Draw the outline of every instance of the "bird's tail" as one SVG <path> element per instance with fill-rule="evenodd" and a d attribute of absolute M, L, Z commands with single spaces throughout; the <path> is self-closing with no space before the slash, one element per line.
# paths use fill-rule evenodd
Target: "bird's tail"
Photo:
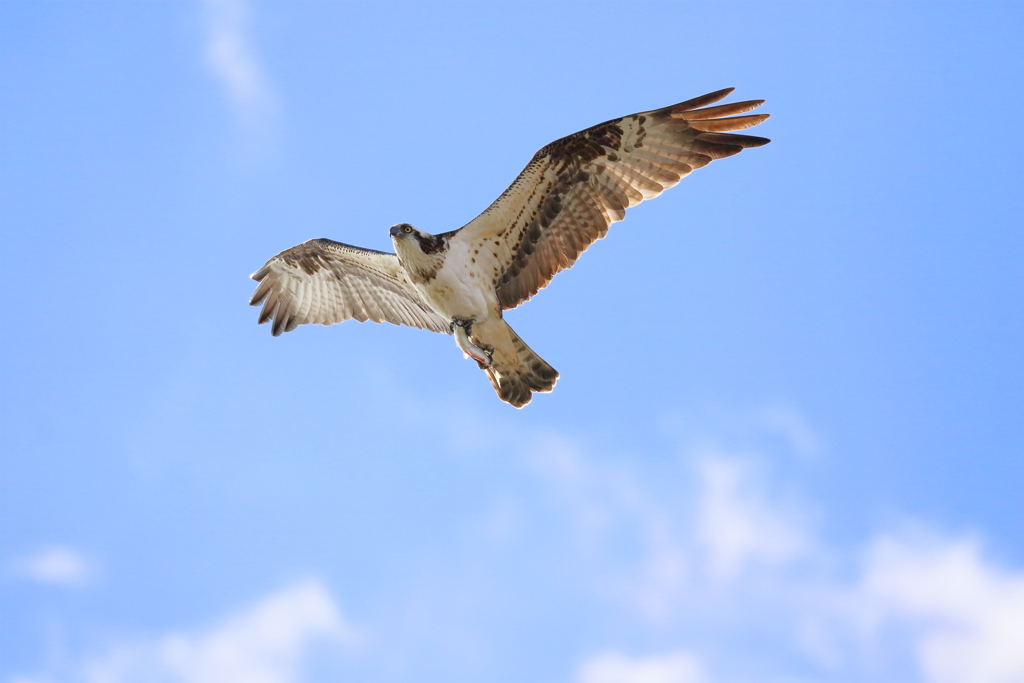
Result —
<path fill-rule="evenodd" d="M 517 408 L 521 408 L 531 401 L 533 392 L 548 392 L 552 390 L 559 376 L 558 372 L 529 348 L 503 319 L 499 318 L 473 324 L 470 337 L 473 343 L 489 352 L 491 356 L 490 366 L 481 364 L 499 397 Z"/>

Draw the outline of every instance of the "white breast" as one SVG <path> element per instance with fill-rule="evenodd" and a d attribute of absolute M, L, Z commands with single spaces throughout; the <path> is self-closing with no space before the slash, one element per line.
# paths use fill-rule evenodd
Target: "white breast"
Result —
<path fill-rule="evenodd" d="M 479 269 L 465 253 L 455 253 L 449 252 L 443 266 L 438 272 L 436 277 L 418 288 L 431 307 L 448 318 L 461 318 L 479 321 L 486 320 L 498 304 L 493 290 L 487 283 Z"/>

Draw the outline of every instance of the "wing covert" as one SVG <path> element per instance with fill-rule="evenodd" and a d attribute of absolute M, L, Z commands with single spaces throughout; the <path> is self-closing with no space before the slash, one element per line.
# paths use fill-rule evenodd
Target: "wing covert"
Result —
<path fill-rule="evenodd" d="M 501 308 L 515 308 L 546 286 L 557 272 L 570 266 L 595 241 L 604 237 L 610 225 L 624 218 L 626 209 L 660 194 L 695 169 L 718 159 L 739 153 L 742 149 L 767 144 L 769 139 L 729 133 L 756 125 L 768 118 L 767 114 L 741 116 L 763 103 L 763 99 L 708 107 L 733 91 L 729 88 L 668 107 L 611 120 L 552 142 L 537 153 L 508 189 L 479 216 L 450 237 L 469 249 L 484 272 L 490 271 Z"/>
<path fill-rule="evenodd" d="M 271 259 L 250 277 L 259 283 L 250 300 L 250 305 L 263 305 L 258 320 L 259 325 L 273 320 L 272 335 L 277 336 L 305 323 L 329 325 L 350 319 L 407 325 L 437 332 L 450 333 L 448 322 L 425 304 L 404 273 L 395 254 L 365 249 L 321 238 L 311 240 L 282 252 Z"/>

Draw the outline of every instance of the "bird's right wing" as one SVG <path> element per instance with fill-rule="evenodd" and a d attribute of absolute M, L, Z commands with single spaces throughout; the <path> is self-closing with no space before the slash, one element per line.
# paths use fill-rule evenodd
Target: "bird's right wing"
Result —
<path fill-rule="evenodd" d="M 395 254 L 360 248 L 322 238 L 311 240 L 282 252 L 271 259 L 251 277 L 259 283 L 250 300 L 250 306 L 264 304 L 257 321 L 260 325 L 273 319 L 272 334 L 277 336 L 305 323 L 329 325 L 351 319 L 406 325 L 443 333 L 450 333 L 449 322 L 435 312 L 423 301 L 401 267 Z"/>

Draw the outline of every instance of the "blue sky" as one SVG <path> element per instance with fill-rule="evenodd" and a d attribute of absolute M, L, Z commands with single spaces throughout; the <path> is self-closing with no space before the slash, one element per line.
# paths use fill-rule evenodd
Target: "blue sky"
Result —
<path fill-rule="evenodd" d="M 0 220 L 7 292 L 0 359 L 0 681 L 7 683 L 389 681 L 587 683 L 740 683 L 886 681 L 1005 683 L 1024 680 L 1024 659 L 1014 635 L 1024 629 L 1024 267 L 1021 5 L 989 3 L 567 3 L 563 4 L 63 3 L 0 3 Z M 444 336 L 385 324 L 304 327 L 274 340 L 246 303 L 254 284 L 246 277 L 276 252 L 315 236 L 389 250 L 388 226 L 403 221 L 436 233 L 462 226 L 496 197 L 542 144 L 598 122 L 731 86 L 774 116 L 756 131 L 774 142 L 702 169 L 659 198 L 640 206 L 530 303 L 506 315 L 523 339 L 562 373 L 557 388 L 518 412 L 497 400 L 481 372 Z"/>

